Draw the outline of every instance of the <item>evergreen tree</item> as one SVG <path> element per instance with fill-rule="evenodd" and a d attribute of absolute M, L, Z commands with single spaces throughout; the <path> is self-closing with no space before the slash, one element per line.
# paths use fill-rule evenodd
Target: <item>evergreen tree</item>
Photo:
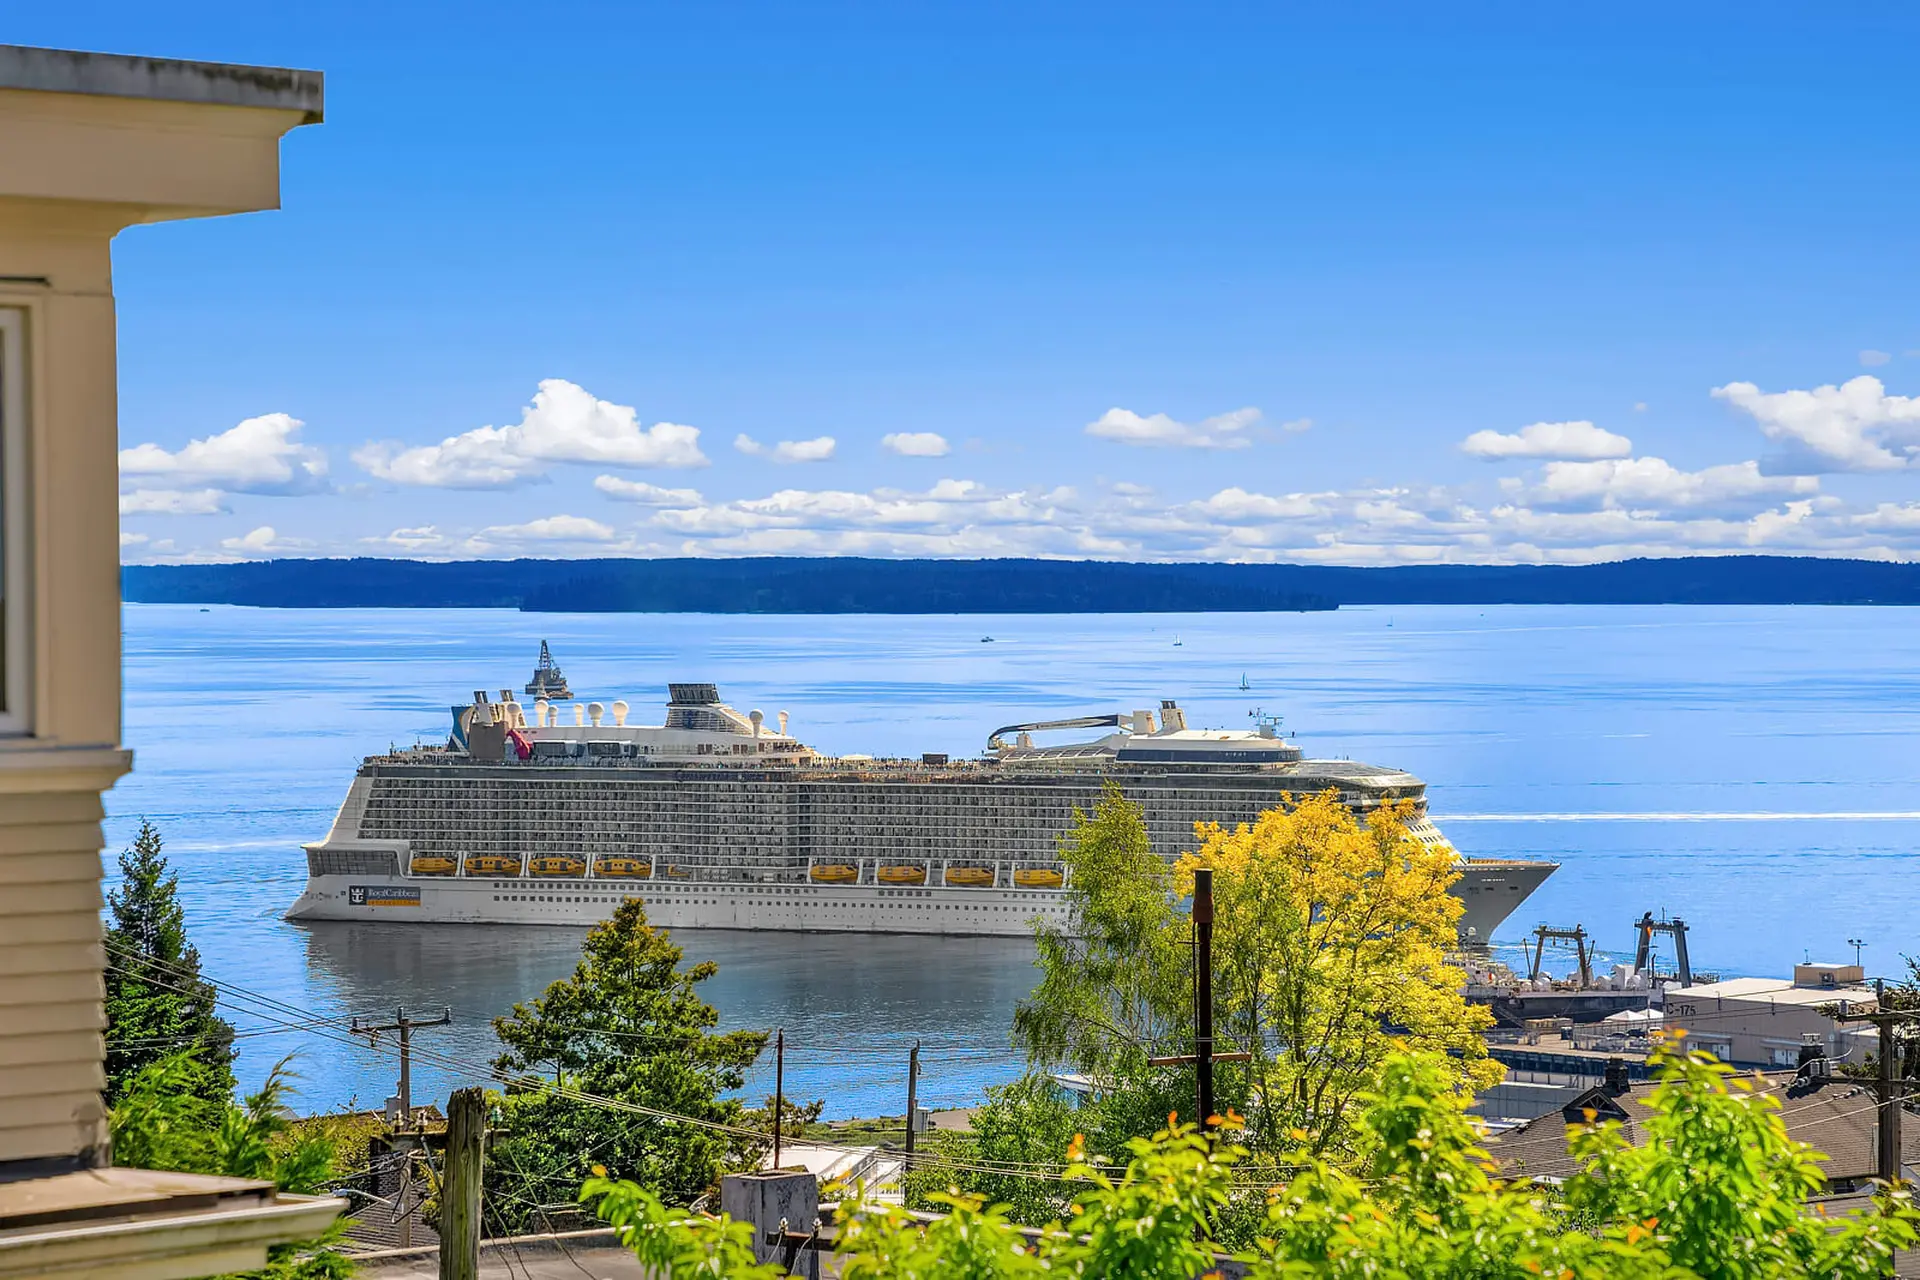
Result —
<path fill-rule="evenodd" d="M 233 1027 L 215 1013 L 215 989 L 200 977 L 200 954 L 188 943 L 183 912 L 177 900 L 177 877 L 167 866 L 158 829 L 144 820 L 132 846 L 120 856 L 122 886 L 110 893 L 105 986 L 107 1101 L 114 1104 L 134 1077 L 158 1062 L 184 1053 L 192 1066 L 175 1077 L 195 1096 L 213 1105 L 225 1106 L 233 1093 Z"/>
<path fill-rule="evenodd" d="M 503 1130 L 485 1164 L 489 1213 L 499 1215 L 493 1229 L 541 1226 L 535 1208 L 570 1198 L 593 1167 L 602 1166 L 649 1188 L 674 1204 L 687 1204 L 713 1187 L 721 1172 L 750 1163 L 765 1147 L 746 1133 L 756 1122 L 735 1094 L 770 1037 L 761 1032 L 714 1033 L 719 1016 L 695 989 L 718 970 L 710 961 L 681 968 L 682 950 L 648 924 L 642 902 L 630 898 L 587 936 L 576 972 L 493 1024 L 506 1051 L 495 1061 L 496 1070 L 521 1077 L 502 1098 Z M 702 1122 L 694 1125 L 578 1099 L 580 1093 Z"/>

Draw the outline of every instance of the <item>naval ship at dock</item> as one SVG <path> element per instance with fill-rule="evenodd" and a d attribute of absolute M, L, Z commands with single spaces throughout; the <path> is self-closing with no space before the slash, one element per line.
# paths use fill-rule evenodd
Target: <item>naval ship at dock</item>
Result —
<path fill-rule="evenodd" d="M 585 924 L 605 919 L 625 898 L 641 897 L 651 921 L 664 927 L 1028 936 L 1035 919 L 1066 920 L 1069 888 L 1057 850 L 1077 811 L 1090 812 L 1110 783 L 1143 809 L 1153 850 L 1170 860 L 1193 846 L 1196 822 L 1246 823 L 1289 798 L 1332 790 L 1359 815 L 1396 800 L 1412 803 L 1411 834 L 1429 844 L 1447 843 L 1426 813 L 1424 782 L 1401 770 L 1342 760 L 1310 760 L 1268 720 L 1241 730 L 1192 729 L 1174 700 L 1149 709 L 1009 725 L 991 732 L 978 759 L 834 757 L 815 752 L 789 733 L 788 716 L 736 711 L 710 683 L 672 683 L 663 725 L 633 725 L 627 702 L 518 701 L 508 689 L 455 707 L 448 742 L 369 756 L 358 769 L 326 838 L 306 846 L 310 878 L 288 919 Z M 1558 867 L 1555 862 L 1463 859 L 1453 892 L 1465 902 L 1460 940 L 1480 944 Z M 1078 729 L 1106 731 L 1077 741 L 1041 745 L 1034 737 Z"/>

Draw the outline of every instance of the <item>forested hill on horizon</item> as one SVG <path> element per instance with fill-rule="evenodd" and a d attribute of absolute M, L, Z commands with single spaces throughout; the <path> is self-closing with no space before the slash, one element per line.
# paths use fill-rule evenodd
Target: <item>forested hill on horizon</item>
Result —
<path fill-rule="evenodd" d="M 396 559 L 289 559 L 220 564 L 124 566 L 122 593 L 129 602 L 243 605 L 294 608 L 513 608 L 533 612 L 886 613 L 1038 613 L 1309 611 L 1364 604 L 1920 604 L 1920 564 L 1804 557 L 1728 556 L 1632 560 L 1579 566 L 1451 565 L 1372 567 L 1035 560 L 900 560 L 859 558 L 619 559 L 422 562 Z"/>

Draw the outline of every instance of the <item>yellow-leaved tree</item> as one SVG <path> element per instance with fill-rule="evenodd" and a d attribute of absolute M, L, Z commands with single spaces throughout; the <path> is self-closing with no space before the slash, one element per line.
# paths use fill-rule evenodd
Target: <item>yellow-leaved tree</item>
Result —
<path fill-rule="evenodd" d="M 1196 867 L 1214 872 L 1216 1035 L 1253 1055 L 1246 1069 L 1248 1144 L 1254 1151 L 1278 1151 L 1300 1130 L 1315 1154 L 1349 1145 L 1362 1096 L 1378 1089 L 1382 1065 L 1397 1049 L 1439 1054 L 1454 1088 L 1470 1093 L 1499 1081 L 1504 1069 L 1489 1059 L 1480 1033 L 1492 1020 L 1488 1010 L 1464 1000 L 1464 974 L 1448 963 L 1463 903 L 1447 891 L 1458 877 L 1452 849 L 1423 842 L 1410 833 L 1411 808 L 1404 802 L 1380 807 L 1361 820 L 1332 791 L 1293 800 L 1233 829 L 1205 823 L 1196 829 L 1199 848 L 1175 863 L 1174 892 L 1190 896 Z"/>
<path fill-rule="evenodd" d="M 1150 1132 L 1172 1111 L 1191 1116 L 1194 1094 L 1192 1067 L 1151 1065 L 1148 1058 L 1191 1052 L 1194 991 L 1189 903 L 1196 866 L 1214 870 L 1214 1014 L 1218 1051 L 1245 1050 L 1251 1061 L 1220 1064 L 1216 1072 L 1216 1105 L 1244 1116 L 1243 1141 L 1255 1163 L 1298 1157 L 1301 1150 L 1337 1158 L 1361 1154 L 1358 1124 L 1364 1096 L 1379 1089 L 1383 1065 L 1396 1049 L 1443 1055 L 1447 1088 L 1464 1093 L 1495 1083 L 1501 1075 L 1479 1036 L 1491 1016 L 1462 997 L 1464 974 L 1447 964 L 1463 905 L 1447 891 L 1457 876 L 1452 850 L 1423 843 L 1409 832 L 1410 808 L 1388 805 L 1360 819 L 1332 793 L 1284 798 L 1249 826 L 1196 828 L 1197 849 L 1170 866 L 1152 851 L 1140 808 L 1111 788 L 1091 815 L 1081 815 L 1061 854 L 1069 870 L 1070 920 L 1039 926 L 1041 982 L 1016 1012 L 1014 1033 L 1037 1073 L 1068 1069 L 1089 1078 L 1095 1099 L 1070 1117 L 1009 1116 L 1009 1131 L 1046 1131 L 1058 1121 L 1086 1133 L 1098 1152 L 1119 1152 L 1127 1139 Z"/>

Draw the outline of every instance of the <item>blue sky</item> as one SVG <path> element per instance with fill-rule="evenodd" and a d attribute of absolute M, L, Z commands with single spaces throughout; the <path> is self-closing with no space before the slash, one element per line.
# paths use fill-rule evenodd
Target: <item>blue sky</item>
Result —
<path fill-rule="evenodd" d="M 1910 74 L 1920 15 L 1906 6 L 1645 5 L 1315 6 L 160 6 L 73 4 L 13 15 L 11 41 L 324 69 L 328 119 L 283 143 L 283 212 L 128 230 L 118 241 L 125 555 L 144 562 L 276 555 L 1023 554 L 1346 562 L 1593 560 L 1623 555 L 1763 550 L 1910 557 L 1920 553 L 1920 78 Z"/>

